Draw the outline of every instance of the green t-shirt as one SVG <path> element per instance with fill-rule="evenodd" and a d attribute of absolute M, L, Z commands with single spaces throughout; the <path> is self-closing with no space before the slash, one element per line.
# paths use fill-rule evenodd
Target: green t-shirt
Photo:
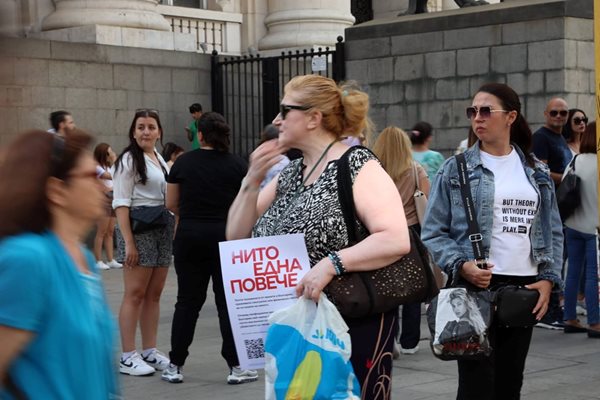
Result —
<path fill-rule="evenodd" d="M 190 123 L 190 124 L 188 128 L 191 133 L 192 137 L 192 148 L 193 150 L 201 148 L 198 140 L 197 129 L 196 121 L 195 120 Z"/>

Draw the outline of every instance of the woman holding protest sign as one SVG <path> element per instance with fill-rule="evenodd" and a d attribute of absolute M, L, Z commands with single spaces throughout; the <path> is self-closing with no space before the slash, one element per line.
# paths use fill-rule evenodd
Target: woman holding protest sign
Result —
<path fill-rule="evenodd" d="M 172 322 L 170 364 L 162 373 L 162 379 L 172 383 L 183 382 L 182 368 L 188 355 L 188 349 L 192 342 L 199 313 L 206 299 L 208 285 L 211 278 L 217 307 L 222 340 L 221 354 L 231 369 L 226 380 L 230 385 L 258 380 L 257 371 L 240 369 L 228 315 L 220 264 L 218 243 L 225 240 L 225 223 L 228 209 L 236 195 L 247 169 L 246 161 L 229 153 L 230 129 L 222 115 L 214 112 L 203 113 L 197 123 L 201 148 L 184 154 L 177 158 L 169 174 L 166 202 L 167 207 L 179 218 L 174 243 L 174 261 L 178 285 L 177 301 Z"/>
<path fill-rule="evenodd" d="M 279 141 L 269 141 L 258 147 L 251 156 L 250 166 L 239 193 L 230 210 L 227 227 L 227 239 L 298 233 L 304 234 L 312 269 L 298 283 L 296 293 L 316 301 L 323 290 L 334 277 L 342 273 L 382 268 L 409 251 L 409 236 L 401 198 L 394 183 L 371 152 L 361 147 L 350 148 L 339 141 L 342 136 L 359 136 L 368 126 L 368 95 L 350 85 L 339 86 L 331 79 L 314 75 L 294 77 L 285 87 L 285 94 L 278 114 L 273 122 L 280 130 Z M 351 362 L 361 386 L 363 399 L 389 399 L 390 391 L 393 343 L 397 327 L 397 308 L 384 313 L 353 319 L 346 318 L 352 342 Z M 338 197 L 338 160 L 343 156 L 347 157 L 353 181 L 352 190 L 357 214 L 362 228 L 371 234 L 355 245 L 349 247 L 347 229 Z M 259 193 L 259 186 L 269 168 L 280 160 L 280 156 L 288 147 L 302 150 L 303 157 L 292 162 Z"/>

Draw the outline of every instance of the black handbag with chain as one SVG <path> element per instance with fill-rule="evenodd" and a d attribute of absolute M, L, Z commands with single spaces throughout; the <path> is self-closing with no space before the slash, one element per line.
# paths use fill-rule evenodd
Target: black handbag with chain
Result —
<path fill-rule="evenodd" d="M 415 232 L 409 228 L 411 249 L 409 253 L 387 266 L 376 270 L 360 272 L 352 272 L 334 277 L 324 290 L 328 297 L 336 306 L 342 315 L 346 317 L 357 318 L 392 310 L 402 304 L 427 302 L 439 292 L 432 268 L 439 268 L 432 264 L 432 260 L 425 246 Z M 358 229 L 357 220 L 352 191 L 352 181 L 348 159 L 353 149 L 347 151 L 338 161 L 338 193 L 347 229 L 350 247 L 366 237 L 368 233 L 361 235 Z"/>

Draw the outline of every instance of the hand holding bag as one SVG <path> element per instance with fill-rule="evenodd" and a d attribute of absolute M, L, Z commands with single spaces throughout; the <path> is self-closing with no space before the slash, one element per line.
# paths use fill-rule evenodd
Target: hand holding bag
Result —
<path fill-rule="evenodd" d="M 509 285 L 498 288 L 495 300 L 496 306 L 496 312 L 495 316 L 497 325 L 505 327 L 529 327 L 533 326 L 537 323 L 536 316 L 532 312 L 539 299 L 539 291 L 521 286 Z"/>
<path fill-rule="evenodd" d="M 388 311 L 402 304 L 427 302 L 439 292 L 432 269 L 438 267 L 430 263 L 431 258 L 425 246 L 415 232 L 409 229 L 411 249 L 409 253 L 386 267 L 371 271 L 347 273 L 334 277 L 324 290 L 327 295 L 336 306 L 342 315 L 353 318 L 357 318 Z M 358 232 L 357 220 L 352 191 L 352 182 L 348 160 L 352 149 L 344 154 L 338 161 L 338 193 L 349 237 L 349 246 L 353 245 L 366 237 Z"/>
<path fill-rule="evenodd" d="M 360 400 L 360 387 L 350 362 L 351 350 L 351 341 L 348 332 L 348 327 L 335 307 L 322 293 L 317 304 L 312 300 L 301 297 L 290 307 L 276 311 L 268 318 L 270 323 L 265 342 L 265 384 L 266 388 L 265 399 L 270 400 L 288 399 L 309 400 L 347 399 Z"/>

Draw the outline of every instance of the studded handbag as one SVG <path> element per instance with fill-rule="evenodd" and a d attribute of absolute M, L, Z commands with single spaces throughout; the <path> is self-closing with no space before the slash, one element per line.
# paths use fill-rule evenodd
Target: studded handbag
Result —
<path fill-rule="evenodd" d="M 409 229 L 411 249 L 409 253 L 389 265 L 379 269 L 370 271 L 348 273 L 334 277 L 332 281 L 326 286 L 325 291 L 328 297 L 336 306 L 344 317 L 357 318 L 389 311 L 403 304 L 425 302 L 434 297 L 439 291 L 432 268 L 439 268 L 432 264 L 432 260 L 424 244 L 413 230 Z M 338 193 L 351 246 L 368 236 L 368 232 L 361 234 L 358 228 L 356 214 L 352 192 L 352 183 L 348 159 L 352 150 L 348 150 L 338 161 Z"/>

